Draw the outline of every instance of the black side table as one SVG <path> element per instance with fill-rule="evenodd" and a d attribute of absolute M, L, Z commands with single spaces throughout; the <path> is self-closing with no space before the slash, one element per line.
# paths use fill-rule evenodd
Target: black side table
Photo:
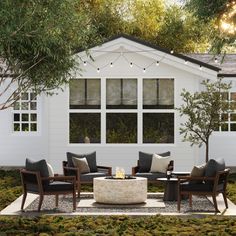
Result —
<path fill-rule="evenodd" d="M 163 200 L 166 201 L 177 201 L 178 197 L 178 179 L 176 178 L 169 178 L 171 179 L 163 178 L 157 178 L 157 181 L 163 182 L 165 183 L 165 187 Z"/>

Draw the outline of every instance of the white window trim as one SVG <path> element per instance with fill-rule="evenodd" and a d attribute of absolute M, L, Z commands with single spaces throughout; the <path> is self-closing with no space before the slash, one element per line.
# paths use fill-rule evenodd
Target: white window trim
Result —
<path fill-rule="evenodd" d="M 37 109 L 35 110 L 14 110 L 13 106 L 11 109 L 11 130 L 12 136 L 39 136 L 41 135 L 42 119 L 42 96 L 38 95 L 37 94 L 37 99 L 36 101 L 37 105 Z M 14 114 L 16 113 L 20 113 L 18 114 L 25 113 L 29 114 L 34 113 L 38 114 L 37 115 L 37 122 L 36 120 L 37 127 L 37 131 L 14 131 Z M 22 123 L 20 122 L 19 122 L 20 124 Z"/>

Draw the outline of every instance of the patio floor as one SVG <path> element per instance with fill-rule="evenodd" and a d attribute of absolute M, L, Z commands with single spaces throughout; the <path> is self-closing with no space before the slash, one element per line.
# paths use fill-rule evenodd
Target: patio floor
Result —
<path fill-rule="evenodd" d="M 147 203 L 130 205 L 115 205 L 99 204 L 94 201 L 93 197 L 93 193 L 89 193 L 83 192 L 79 201 L 77 201 L 77 207 L 76 212 L 72 212 L 72 198 L 69 196 L 61 196 L 59 200 L 59 207 L 54 210 L 55 200 L 54 196 L 45 196 L 43 203 L 41 212 L 37 212 L 38 195 L 28 193 L 25 205 L 25 212 L 20 211 L 22 196 L 18 198 L 11 204 L 1 211 L 0 215 L 10 215 L 33 216 L 37 216 L 42 214 L 51 215 L 62 215 L 66 216 L 87 215 L 119 215 L 142 216 L 154 215 L 158 214 L 162 215 L 181 216 L 190 216 L 188 215 L 197 216 L 217 215 L 230 216 L 236 216 L 236 206 L 228 199 L 229 208 L 225 209 L 224 201 L 220 194 L 217 198 L 218 207 L 220 211 L 219 213 L 215 213 L 211 198 L 201 198 L 193 196 L 193 207 L 190 208 L 186 199 L 181 202 L 181 212 L 177 211 L 177 202 L 162 202 L 163 193 L 148 193 L 148 198 L 146 202 Z"/>

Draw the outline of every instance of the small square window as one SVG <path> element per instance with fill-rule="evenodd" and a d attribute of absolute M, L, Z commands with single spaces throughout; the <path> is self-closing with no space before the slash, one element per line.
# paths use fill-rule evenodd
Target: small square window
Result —
<path fill-rule="evenodd" d="M 20 114 L 16 113 L 14 115 L 14 121 L 20 121 Z"/>
<path fill-rule="evenodd" d="M 21 110 L 28 110 L 29 108 L 29 103 L 27 102 L 22 102 Z"/>
<path fill-rule="evenodd" d="M 19 102 L 15 102 L 14 105 L 14 110 L 20 110 L 20 103 Z"/>
<path fill-rule="evenodd" d="M 37 98 L 36 95 L 37 97 L 36 93 L 30 93 L 30 100 L 32 101 L 37 99 Z"/>
<path fill-rule="evenodd" d="M 30 102 L 30 109 L 33 110 L 37 110 L 37 103 L 35 102 Z"/>
<path fill-rule="evenodd" d="M 22 121 L 29 121 L 29 114 L 23 113 L 21 119 L 22 117 Z"/>
<path fill-rule="evenodd" d="M 22 131 L 29 131 L 29 124 L 27 123 L 22 123 L 21 126 Z"/>
<path fill-rule="evenodd" d="M 20 131 L 20 124 L 18 123 L 14 123 L 14 131 Z"/>
<path fill-rule="evenodd" d="M 236 123 L 231 123 L 230 126 L 230 130 L 232 131 L 236 131 Z"/>
<path fill-rule="evenodd" d="M 37 121 L 37 114 L 33 113 L 32 115 L 31 113 L 31 119 L 29 120 L 33 121 Z"/>
<path fill-rule="evenodd" d="M 29 94 L 27 93 L 22 93 L 21 100 L 27 101 L 29 98 Z"/>
<path fill-rule="evenodd" d="M 35 123 L 31 123 L 30 126 L 30 130 L 35 132 L 36 130 L 37 132 L 37 124 Z"/>
<path fill-rule="evenodd" d="M 228 124 L 227 123 L 223 123 L 222 125 L 221 123 L 221 131 L 228 131 Z"/>

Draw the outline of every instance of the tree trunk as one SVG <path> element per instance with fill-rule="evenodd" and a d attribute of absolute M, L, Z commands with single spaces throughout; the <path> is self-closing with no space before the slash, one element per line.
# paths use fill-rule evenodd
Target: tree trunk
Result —
<path fill-rule="evenodd" d="M 209 159 L 209 141 L 207 140 L 205 144 L 206 146 L 205 160 L 206 162 L 207 163 Z"/>

